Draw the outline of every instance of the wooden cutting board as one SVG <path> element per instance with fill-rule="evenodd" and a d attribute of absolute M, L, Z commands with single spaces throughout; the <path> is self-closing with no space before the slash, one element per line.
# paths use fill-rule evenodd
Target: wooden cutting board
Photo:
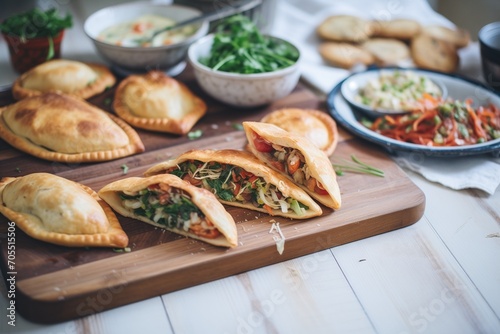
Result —
<path fill-rule="evenodd" d="M 368 175 L 348 173 L 338 178 L 342 194 L 342 208 L 336 212 L 324 207 L 322 217 L 306 220 L 292 220 L 243 209 L 226 207 L 236 222 L 239 235 L 239 246 L 229 250 L 182 237 L 141 222 L 117 216 L 130 240 L 131 252 L 126 253 L 102 248 L 71 248 L 53 245 L 32 239 L 15 228 L 15 268 L 9 268 L 7 246 L 8 219 L 0 215 L 1 266 L 4 278 L 16 277 L 16 310 L 31 322 L 54 323 L 88 315 L 108 309 L 294 258 L 410 225 L 419 220 L 424 213 L 425 195 L 383 151 L 340 130 L 339 144 L 331 160 L 338 163 L 354 154 L 363 161 L 384 170 L 386 176 L 382 178 Z M 208 114 L 192 129 L 204 131 L 202 137 L 192 141 L 186 137 L 138 130 L 146 148 L 145 153 L 109 162 L 89 164 L 71 164 L 55 163 L 34 158 L 14 149 L 0 139 L 0 176 L 20 176 L 35 172 L 49 172 L 85 184 L 97 191 L 109 182 L 129 176 L 140 176 L 150 166 L 194 148 L 241 149 L 245 146 L 245 134 L 234 126 L 245 120 L 258 120 L 267 113 L 278 108 L 293 107 L 326 110 L 324 103 L 300 83 L 289 96 L 263 108 L 239 109 L 220 104 L 206 96 L 188 75 L 180 78 L 197 94 L 206 100 L 209 106 Z M 280 255 L 270 229 L 273 222 L 279 222 L 285 239 L 284 252 Z M 110 90 L 91 102 L 109 111 L 114 91 Z M 12 102 L 9 96 L 3 96 L 3 104 Z M 128 166 L 128 174 L 124 175 L 122 166 Z"/>

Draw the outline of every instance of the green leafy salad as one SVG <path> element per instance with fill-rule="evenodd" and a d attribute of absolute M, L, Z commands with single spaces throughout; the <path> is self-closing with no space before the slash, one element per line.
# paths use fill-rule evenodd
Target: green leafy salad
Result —
<path fill-rule="evenodd" d="M 299 58 L 299 51 L 292 45 L 282 40 L 268 36 L 262 35 L 256 26 L 248 17 L 241 15 L 236 15 L 225 20 L 217 27 L 212 47 L 209 56 L 199 59 L 200 63 L 213 69 L 219 71 L 246 74 L 250 74 L 270 72 L 282 69 L 290 66 L 297 62 Z"/>

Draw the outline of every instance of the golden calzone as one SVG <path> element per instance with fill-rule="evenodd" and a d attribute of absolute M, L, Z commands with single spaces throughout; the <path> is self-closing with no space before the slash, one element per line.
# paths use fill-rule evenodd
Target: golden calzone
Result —
<path fill-rule="evenodd" d="M 144 151 L 144 145 L 135 130 L 118 118 L 92 105 L 81 99 L 67 95 L 52 93 L 45 94 L 24 99 L 6 107 L 0 108 L 0 137 L 13 146 L 29 154 L 47 160 L 65 162 L 89 162 L 110 160 Z"/>
<path fill-rule="evenodd" d="M 116 81 L 114 76 L 107 67 L 99 64 L 85 63 L 77 61 L 60 59 L 55 59 L 41 64 L 22 74 L 13 84 L 12 91 L 14 98 L 18 100 L 28 97 L 39 95 L 48 92 L 58 92 L 73 95 L 85 99 L 103 92 L 105 89 L 114 85 Z"/>
<path fill-rule="evenodd" d="M 284 108 L 273 111 L 262 118 L 261 122 L 274 124 L 287 131 L 295 133 L 306 137 L 329 156 L 333 154 L 338 142 L 338 133 L 335 121 L 327 114 L 318 110 L 294 108 Z"/>
<path fill-rule="evenodd" d="M 5 177 L 0 182 L 0 213 L 14 222 L 20 229 L 33 238 L 46 242 L 59 245 L 75 247 L 126 247 L 128 243 L 128 238 L 110 207 L 90 188 L 64 178 L 49 173 L 34 173 L 21 177 Z"/>
<path fill-rule="evenodd" d="M 145 176 L 166 173 L 174 174 L 195 185 L 213 192 L 221 203 L 267 213 L 273 215 L 297 219 L 304 219 L 321 215 L 322 211 L 318 204 L 313 201 L 307 193 L 277 172 L 271 169 L 248 152 L 228 149 L 223 150 L 191 150 L 172 160 L 161 163 L 152 167 L 145 172 Z"/>
<path fill-rule="evenodd" d="M 313 144 L 310 140 L 303 136 L 284 130 L 276 125 L 259 122 L 243 122 L 243 126 L 248 140 L 248 146 L 252 153 L 259 159 L 264 162 L 272 168 L 284 175 L 307 192 L 315 199 L 321 203 L 333 209 L 339 209 L 341 205 L 341 199 L 340 190 L 336 178 L 336 174 L 330 161 L 327 155 Z"/>
<path fill-rule="evenodd" d="M 120 117 L 133 126 L 149 130 L 179 134 L 186 134 L 206 112 L 207 108 L 205 102 L 191 92 L 187 86 L 159 71 L 152 71 L 143 75 L 132 75 L 124 79 L 117 88 L 113 105 L 115 111 Z"/>
<path fill-rule="evenodd" d="M 116 181 L 107 185 L 98 192 L 99 196 L 109 204 L 115 211 L 126 217 L 130 217 L 184 236 L 200 240 L 217 246 L 232 247 L 237 247 L 237 230 L 233 218 L 209 191 L 194 186 L 173 175 L 163 174 L 145 178 L 133 177 Z"/>

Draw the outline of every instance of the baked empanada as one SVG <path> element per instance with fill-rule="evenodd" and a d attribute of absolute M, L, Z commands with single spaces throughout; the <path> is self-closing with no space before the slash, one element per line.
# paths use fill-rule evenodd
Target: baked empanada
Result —
<path fill-rule="evenodd" d="M 110 207 L 90 188 L 64 178 L 49 173 L 35 173 L 15 178 L 9 177 L 3 178 L 0 182 L 0 212 L 6 217 L 16 223 L 17 227 L 33 238 L 46 242 L 59 245 L 74 247 L 126 247 L 128 243 L 128 238 Z"/>
<path fill-rule="evenodd" d="M 98 192 L 99 196 L 109 204 L 115 211 L 124 216 L 133 218 L 155 226 L 160 227 L 178 234 L 203 241 L 217 246 L 232 247 L 237 246 L 237 230 L 233 218 L 209 191 L 194 186 L 174 175 L 164 174 L 144 178 L 132 177 L 116 181 L 105 186 Z"/>
<path fill-rule="evenodd" d="M 274 124 L 287 131 L 295 133 L 306 137 L 329 156 L 333 154 L 338 142 L 338 133 L 336 123 L 330 116 L 323 112 L 316 110 L 293 108 L 285 108 L 271 112 L 262 118 L 261 122 Z"/>
<path fill-rule="evenodd" d="M 205 188 L 215 194 L 221 203 L 267 213 L 273 215 L 297 219 L 304 219 L 321 215 L 323 210 L 301 189 L 279 173 L 271 169 L 248 152 L 228 149 L 223 150 L 195 150 L 189 151 L 172 160 L 161 163 L 152 167 L 145 172 L 145 176 L 163 173 L 174 174 L 199 187 Z"/>
<path fill-rule="evenodd" d="M 159 71 L 152 71 L 143 75 L 132 75 L 124 79 L 117 88 L 113 104 L 115 112 L 123 119 L 130 124 L 136 127 L 155 131 L 166 132 L 176 134 L 186 134 L 206 112 L 207 108 L 205 102 L 195 95 L 182 83 L 170 77 Z"/>
<path fill-rule="evenodd" d="M 248 146 L 251 151 L 256 157 L 284 175 L 307 192 L 312 197 L 321 203 L 333 209 L 339 209 L 341 205 L 341 199 L 340 190 L 336 179 L 336 175 L 328 156 L 305 137 L 285 130 L 275 125 L 261 122 L 242 122 L 248 141 Z"/>
<path fill-rule="evenodd" d="M 144 151 L 144 145 L 135 130 L 118 118 L 88 103 L 84 100 L 68 95 L 52 93 L 46 93 L 40 95 L 24 99 L 6 107 L 0 108 L 0 137 L 13 146 L 29 154 L 46 160 L 64 162 L 90 162 L 111 160 Z"/>
<path fill-rule="evenodd" d="M 115 77 L 106 66 L 98 64 L 86 63 L 70 60 L 56 59 L 41 64 L 22 74 L 13 84 L 12 91 L 14 98 L 18 100 L 28 97 L 39 95 L 48 92 L 55 92 L 69 94 L 85 99 L 103 92 L 105 89 L 114 85 L 116 81 Z"/>

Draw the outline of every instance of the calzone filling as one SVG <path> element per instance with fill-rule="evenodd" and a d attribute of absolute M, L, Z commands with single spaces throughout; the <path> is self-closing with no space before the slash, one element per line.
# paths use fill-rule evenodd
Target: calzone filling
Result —
<path fill-rule="evenodd" d="M 257 150 L 265 155 L 269 164 L 280 171 L 287 174 L 298 184 L 307 187 L 307 189 L 320 195 L 328 195 L 328 193 L 320 182 L 312 176 L 304 157 L 300 151 L 294 148 L 282 146 L 268 141 L 253 131 L 252 136 L 254 145 Z"/>
<path fill-rule="evenodd" d="M 145 217 L 168 228 L 174 228 L 188 232 L 204 238 L 214 239 L 218 237 L 221 233 L 214 225 L 192 201 L 191 196 L 186 192 L 181 189 L 170 186 L 164 183 L 157 183 L 137 192 L 129 192 L 123 191 L 119 193 L 123 206 L 131 211 L 137 216 Z"/>
<path fill-rule="evenodd" d="M 204 188 L 211 191 L 218 199 L 228 202 L 238 202 L 244 204 L 251 204 L 257 208 L 263 208 L 271 215 L 275 214 L 273 210 L 280 210 L 285 214 L 292 210 L 299 216 L 304 215 L 306 211 L 310 208 L 293 198 L 283 195 L 276 186 L 265 181 L 265 179 L 248 172 L 242 168 L 234 165 L 221 163 L 213 161 L 205 162 L 194 160 L 189 160 L 167 170 L 166 173 L 173 174 L 196 186 Z"/>

